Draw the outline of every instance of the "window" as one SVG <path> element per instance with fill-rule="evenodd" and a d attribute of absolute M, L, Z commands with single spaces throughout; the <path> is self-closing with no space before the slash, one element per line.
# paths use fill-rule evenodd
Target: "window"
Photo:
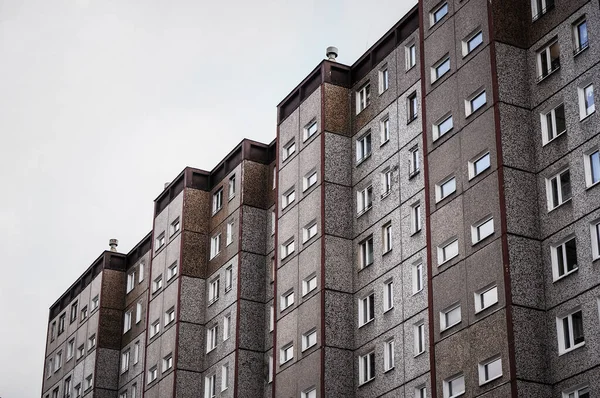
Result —
<path fill-rule="evenodd" d="M 178 265 L 176 260 L 167 270 L 167 280 L 170 280 L 177 275 L 178 271 Z"/>
<path fill-rule="evenodd" d="M 133 272 L 127 275 L 127 282 L 126 293 L 128 293 L 132 291 L 135 286 L 135 272 Z"/>
<path fill-rule="evenodd" d="M 64 382 L 64 388 L 63 386 L 64 396 L 65 398 L 69 398 L 71 395 L 70 396 L 71 390 L 71 386 L 72 382 L 71 381 L 71 377 L 67 377 Z"/>
<path fill-rule="evenodd" d="M 313 274 L 302 281 L 302 295 L 304 296 L 316 289 L 317 285 L 317 281 L 316 274 Z"/>
<path fill-rule="evenodd" d="M 172 237 L 177 233 L 180 231 L 180 221 L 178 217 L 177 219 L 172 222 L 170 226 L 170 237 Z"/>
<path fill-rule="evenodd" d="M 223 337 L 223 341 L 225 341 L 230 338 L 231 332 L 231 314 L 227 314 L 224 318 Z"/>
<path fill-rule="evenodd" d="M 207 329 L 206 346 L 206 351 L 207 353 L 215 349 L 217 345 L 218 341 L 218 324 L 214 324 L 211 328 Z"/>
<path fill-rule="evenodd" d="M 142 303 L 140 302 L 139 301 L 136 305 L 136 324 L 140 322 L 142 318 Z"/>
<path fill-rule="evenodd" d="M 134 345 L 134 357 L 133 364 L 137 364 L 139 360 L 140 348 L 140 342 L 138 341 L 136 341 Z"/>
<path fill-rule="evenodd" d="M 541 114 L 541 119 L 542 137 L 543 145 L 545 145 L 566 131 L 565 113 L 564 108 L 564 104 L 561 104 L 548 111 Z"/>
<path fill-rule="evenodd" d="M 137 396 L 137 384 L 134 383 L 131 388 L 131 398 L 136 398 Z"/>
<path fill-rule="evenodd" d="M 151 338 L 157 335 L 160 331 L 160 323 L 158 319 L 151 324 L 150 333 L 150 338 Z"/>
<path fill-rule="evenodd" d="M 596 147 L 584 155 L 584 166 L 586 182 L 586 186 L 590 187 L 600 182 L 600 150 Z"/>
<path fill-rule="evenodd" d="M 229 368 L 228 364 L 223 364 L 221 370 L 221 391 L 225 391 L 228 387 L 229 383 Z"/>
<path fill-rule="evenodd" d="M 119 398 L 127 398 L 127 391 L 122 392 L 120 395 L 119 393 Z"/>
<path fill-rule="evenodd" d="M 74 345 L 74 339 L 72 339 L 68 341 L 66 351 L 66 359 L 67 361 L 71 359 L 73 357 L 75 348 Z"/>
<path fill-rule="evenodd" d="M 539 52 L 538 52 L 537 56 L 538 78 L 538 82 L 541 81 L 549 75 L 560 68 L 560 50 L 558 42 L 556 38 Z"/>
<path fill-rule="evenodd" d="M 268 383 L 271 383 L 273 379 L 273 356 L 269 356 L 268 361 Z"/>
<path fill-rule="evenodd" d="M 433 139 L 434 141 L 438 139 L 442 136 L 449 132 L 453 129 L 453 119 L 451 114 L 447 114 L 439 120 L 433 126 Z"/>
<path fill-rule="evenodd" d="M 76 303 L 72 304 L 70 312 L 70 323 L 73 323 L 77 318 L 78 305 L 79 304 Z"/>
<path fill-rule="evenodd" d="M 562 397 L 565 398 L 590 398 L 590 390 L 588 385 L 582 385 L 584 386 L 579 386 L 574 389 L 571 389 L 562 393 Z"/>
<path fill-rule="evenodd" d="M 369 295 L 363 298 L 358 300 L 358 305 L 359 327 L 360 327 L 370 322 L 374 319 L 374 293 L 370 293 Z"/>
<path fill-rule="evenodd" d="M 302 349 L 303 351 L 308 349 L 316 345 L 317 341 L 317 336 L 316 329 L 313 329 L 303 335 L 302 338 Z"/>
<path fill-rule="evenodd" d="M 294 202 L 295 198 L 295 190 L 293 189 L 283 194 L 282 201 L 282 209 L 284 209 L 292 203 Z"/>
<path fill-rule="evenodd" d="M 475 293 L 475 309 L 477 313 L 497 303 L 498 301 L 498 295 L 497 286 L 493 286 L 483 289 L 482 291 Z"/>
<path fill-rule="evenodd" d="M 74 387 L 74 394 L 76 398 L 82 397 L 81 396 L 82 392 L 82 388 L 80 383 Z"/>
<path fill-rule="evenodd" d="M 389 75 L 387 65 L 385 65 L 379 72 L 379 93 L 381 94 L 386 91 L 389 87 Z"/>
<path fill-rule="evenodd" d="M 317 183 L 317 172 L 315 171 L 311 171 L 313 172 L 309 172 L 309 174 L 303 178 L 303 191 L 305 191 Z"/>
<path fill-rule="evenodd" d="M 370 132 L 368 132 L 365 134 L 356 141 L 356 160 L 358 164 L 362 162 L 371 155 L 371 136 Z"/>
<path fill-rule="evenodd" d="M 281 250 L 281 258 L 283 259 L 287 257 L 293 253 L 295 249 L 294 245 L 294 241 L 293 239 L 282 245 Z"/>
<path fill-rule="evenodd" d="M 532 12 L 532 20 L 534 21 L 538 19 L 548 11 L 553 8 L 554 4 L 554 0 L 531 0 Z"/>
<path fill-rule="evenodd" d="M 90 337 L 89 336 L 88 343 L 88 351 L 94 348 L 96 344 L 96 338 L 95 334 Z"/>
<path fill-rule="evenodd" d="M 489 217 L 482 221 L 471 227 L 472 237 L 472 243 L 475 244 L 486 238 L 494 233 L 494 227 L 493 218 Z"/>
<path fill-rule="evenodd" d="M 212 398 L 216 397 L 216 375 L 213 374 L 213 375 L 205 377 L 205 390 L 204 397 L 208 398 Z"/>
<path fill-rule="evenodd" d="M 269 332 L 272 332 L 274 329 L 274 307 L 272 304 L 269 309 Z"/>
<path fill-rule="evenodd" d="M 438 265 L 441 265 L 446 262 L 457 256 L 458 256 L 459 252 L 458 247 L 458 239 L 453 238 L 453 240 L 438 247 Z"/>
<path fill-rule="evenodd" d="M 421 210 L 420 203 L 416 203 L 418 204 L 414 204 L 411 208 L 411 234 L 415 234 L 421 230 Z"/>
<path fill-rule="evenodd" d="M 485 106 L 487 101 L 486 98 L 486 94 L 485 90 L 479 92 L 467 100 L 465 102 L 465 111 L 467 117 L 474 113 L 478 110 Z"/>
<path fill-rule="evenodd" d="M 211 238 L 210 257 L 210 259 L 212 259 L 218 255 L 220 251 L 221 239 L 221 235 L 220 233 Z"/>
<path fill-rule="evenodd" d="M 595 112 L 594 88 L 591 83 L 583 88 L 578 89 L 579 100 L 580 110 L 580 119 L 582 120 L 590 115 Z"/>
<path fill-rule="evenodd" d="M 373 240 L 372 235 L 359 244 L 360 258 L 360 268 L 362 269 L 372 264 L 373 262 Z"/>
<path fill-rule="evenodd" d="M 231 221 L 227 223 L 226 228 L 226 246 L 230 245 L 233 241 L 233 235 L 234 223 L 235 222 Z"/>
<path fill-rule="evenodd" d="M 91 310 L 92 312 L 96 310 L 98 308 L 99 304 L 99 296 L 97 295 L 92 299 Z"/>
<path fill-rule="evenodd" d="M 230 200 L 235 196 L 236 190 L 236 178 L 235 174 L 229 178 L 228 191 L 228 199 Z"/>
<path fill-rule="evenodd" d="M 369 186 L 364 189 L 360 191 L 357 191 L 357 214 L 361 214 L 365 212 L 371 208 L 372 204 L 372 188 L 373 187 Z"/>
<path fill-rule="evenodd" d="M 469 179 L 472 179 L 480 174 L 484 171 L 490 168 L 490 153 L 486 151 L 486 153 L 475 158 L 475 159 L 468 162 Z"/>
<path fill-rule="evenodd" d="M 388 167 L 383 170 L 381 174 L 382 185 L 382 189 L 383 193 L 382 192 L 381 198 L 385 197 L 391 193 L 392 181 L 392 170 Z"/>
<path fill-rule="evenodd" d="M 590 228 L 592 244 L 592 256 L 594 260 L 600 258 L 600 220 L 596 220 L 596 221 L 591 224 L 590 223 Z"/>
<path fill-rule="evenodd" d="M 448 4 L 445 2 L 439 6 L 432 10 L 430 18 L 431 18 L 431 25 L 433 26 L 448 14 Z"/>
<path fill-rule="evenodd" d="M 144 268 L 145 264 L 143 262 L 139 264 L 139 268 L 138 273 L 139 273 L 138 278 L 138 283 L 141 283 L 144 279 Z"/>
<path fill-rule="evenodd" d="M 436 185 L 436 203 L 444 199 L 456 191 L 456 180 L 454 176 L 449 178 Z"/>
<path fill-rule="evenodd" d="M 165 234 L 163 231 L 155 240 L 155 252 L 161 249 L 165 244 Z"/>
<path fill-rule="evenodd" d="M 163 358 L 162 367 L 162 371 L 163 373 L 169 370 L 173 367 L 173 358 L 172 354 L 168 354 L 167 356 Z"/>
<path fill-rule="evenodd" d="M 88 314 L 88 310 L 87 306 L 84 306 L 81 310 L 81 321 L 85 320 L 87 318 Z"/>
<path fill-rule="evenodd" d="M 51 357 L 46 365 L 46 377 L 49 378 L 52 376 L 53 368 L 53 360 Z"/>
<path fill-rule="evenodd" d="M 358 90 L 356 94 L 356 113 L 358 114 L 368 106 L 370 102 L 370 85 L 371 84 L 367 83 Z"/>
<path fill-rule="evenodd" d="M 413 265 L 412 271 L 413 279 L 413 295 L 423 290 L 423 264 L 420 260 L 414 264 Z"/>
<path fill-rule="evenodd" d="M 363 384 L 375 378 L 375 355 L 374 351 L 359 357 L 359 384 Z"/>
<path fill-rule="evenodd" d="M 123 373 L 129 370 L 130 352 L 129 350 L 128 350 L 121 354 L 121 373 Z"/>
<path fill-rule="evenodd" d="M 444 398 L 451 398 L 459 396 L 465 392 L 465 381 L 463 373 L 452 377 L 443 381 L 443 388 Z"/>
<path fill-rule="evenodd" d="M 60 315 L 58 323 L 58 335 L 62 334 L 63 333 L 65 329 L 65 325 L 66 313 L 64 313 Z"/>
<path fill-rule="evenodd" d="M 152 367 L 151 367 L 148 372 L 148 384 L 149 384 L 157 379 L 158 373 L 158 369 L 156 365 Z"/>
<path fill-rule="evenodd" d="M 212 280 L 209 282 L 208 297 L 208 301 L 209 305 L 213 303 L 218 300 L 219 296 L 220 279 L 221 278 L 217 277 L 216 278 Z"/>
<path fill-rule="evenodd" d="M 311 388 L 302 392 L 302 398 L 317 398 L 317 394 L 316 389 L 315 387 L 311 387 Z"/>
<path fill-rule="evenodd" d="M 310 223 L 310 224 L 303 228 L 303 242 L 306 242 L 312 238 L 317 234 L 317 225 L 316 221 L 314 221 Z"/>
<path fill-rule="evenodd" d="M 392 226 L 391 222 L 387 222 L 382 228 L 383 253 L 384 254 L 385 254 L 391 251 L 393 247 L 392 232 Z"/>
<path fill-rule="evenodd" d="M 304 141 L 305 141 L 314 135 L 317 131 L 317 124 L 316 120 L 314 120 L 308 124 L 304 129 Z"/>
<path fill-rule="evenodd" d="M 217 213 L 222 207 L 223 203 L 223 189 L 219 188 L 213 195 L 212 211 L 213 215 Z"/>
<path fill-rule="evenodd" d="M 581 19 L 573 25 L 574 50 L 574 54 L 576 55 L 584 50 L 589 47 L 587 28 L 587 23 L 586 19 Z"/>
<path fill-rule="evenodd" d="M 567 169 L 548 179 L 546 179 L 546 184 L 548 208 L 549 211 L 559 206 L 565 202 L 571 199 L 570 171 Z"/>
<path fill-rule="evenodd" d="M 578 269 L 577 260 L 576 240 L 574 236 L 570 236 L 565 240 L 555 245 L 551 246 L 551 255 L 553 275 L 554 282 L 577 270 Z"/>
<path fill-rule="evenodd" d="M 390 310 L 394 307 L 394 287 L 393 280 L 389 280 L 384 283 L 384 288 L 383 295 L 384 303 L 383 307 L 385 313 L 386 312 Z"/>
<path fill-rule="evenodd" d="M 441 330 L 444 331 L 461 322 L 461 308 L 459 304 L 456 304 L 440 312 L 440 320 Z"/>
<path fill-rule="evenodd" d="M 583 329 L 583 321 L 581 309 L 578 308 L 566 316 L 556 318 L 558 336 L 559 354 L 560 355 L 582 346 L 585 344 Z"/>
<path fill-rule="evenodd" d="M 437 62 L 432 68 L 432 79 L 431 77 L 432 83 L 433 83 L 440 79 L 442 77 L 447 73 L 450 71 L 450 60 L 448 55 L 446 55 L 443 59 Z"/>
<path fill-rule="evenodd" d="M 62 364 L 62 351 L 58 351 L 55 357 L 54 366 L 54 372 L 56 372 L 61 368 Z"/>
<path fill-rule="evenodd" d="M 273 235 L 275 234 L 276 224 L 276 213 L 274 209 L 272 212 L 271 210 L 271 235 Z"/>
<path fill-rule="evenodd" d="M 231 265 L 227 267 L 225 271 L 225 292 L 227 292 L 231 290 L 232 289 L 233 273 L 232 265 Z"/>
<path fill-rule="evenodd" d="M 158 277 L 154 279 L 153 284 L 153 293 L 155 293 L 159 291 L 162 287 L 162 275 L 159 275 Z"/>
<path fill-rule="evenodd" d="M 463 58 L 469 54 L 483 43 L 483 35 L 482 30 L 478 30 L 478 31 L 471 35 L 466 38 L 462 43 L 462 48 Z"/>
<path fill-rule="evenodd" d="M 286 292 L 281 296 L 280 305 L 281 311 L 282 311 L 294 304 L 294 293 L 293 289 Z"/>
<path fill-rule="evenodd" d="M 497 356 L 481 363 L 479 363 L 479 386 L 489 382 L 502 376 L 502 367 L 501 358 Z"/>
<path fill-rule="evenodd" d="M 411 178 L 420 172 L 420 163 L 419 150 L 418 145 L 416 145 L 410 149 L 409 150 L 409 178 Z"/>
<path fill-rule="evenodd" d="M 407 71 L 413 68 L 416 64 L 416 45 L 413 43 L 406 47 L 405 46 L 406 62 L 406 69 Z"/>
<path fill-rule="evenodd" d="M 407 99 L 407 107 L 408 115 L 407 113 L 408 118 L 407 119 L 408 123 L 412 122 L 413 120 L 417 119 L 418 115 L 418 109 L 417 94 L 418 93 L 414 92 L 408 96 Z"/>
<path fill-rule="evenodd" d="M 272 189 L 275 190 L 277 186 L 277 166 L 274 166 L 273 169 L 273 180 Z"/>
<path fill-rule="evenodd" d="M 175 318 L 175 310 L 173 307 L 171 308 L 165 312 L 165 317 L 164 322 L 165 326 L 169 325 L 170 323 L 174 322 Z"/>
<path fill-rule="evenodd" d="M 85 391 L 86 391 L 92 388 L 93 384 L 93 375 L 91 374 L 87 376 L 85 380 Z"/>
<path fill-rule="evenodd" d="M 131 311 L 127 311 L 124 315 L 124 328 L 123 332 L 124 334 L 130 330 L 131 329 L 132 321 L 132 313 Z"/>
<path fill-rule="evenodd" d="M 389 340 L 384 343 L 384 372 L 386 372 L 394 368 L 395 364 L 394 357 L 394 340 Z"/>
<path fill-rule="evenodd" d="M 425 352 L 425 326 L 423 321 L 419 323 L 414 325 L 414 355 L 415 357 Z"/>
<path fill-rule="evenodd" d="M 387 115 L 386 114 L 385 118 L 380 121 L 381 144 L 382 145 L 388 141 L 389 141 L 390 135 L 390 125 L 389 116 Z"/>
<path fill-rule="evenodd" d="M 291 343 L 281 348 L 280 353 L 280 364 L 283 364 L 293 359 L 293 344 Z"/>
<path fill-rule="evenodd" d="M 77 359 L 78 359 L 82 358 L 85 354 L 85 348 L 84 344 L 82 344 L 78 347 L 77 352 Z"/>
<path fill-rule="evenodd" d="M 59 396 L 59 387 L 56 387 L 52 392 L 52 398 L 58 398 Z"/>
<path fill-rule="evenodd" d="M 291 140 L 289 143 L 284 146 L 283 150 L 282 161 L 284 161 L 294 154 L 296 149 L 295 140 Z"/>
<path fill-rule="evenodd" d="M 415 398 L 427 398 L 426 387 L 425 385 L 422 385 L 415 387 Z"/>

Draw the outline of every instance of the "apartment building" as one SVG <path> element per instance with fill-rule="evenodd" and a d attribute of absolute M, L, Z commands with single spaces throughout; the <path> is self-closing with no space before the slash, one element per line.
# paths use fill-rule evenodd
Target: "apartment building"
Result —
<path fill-rule="evenodd" d="M 350 67 L 337 62 L 335 49 L 277 106 L 277 139 L 268 145 L 245 140 L 210 172 L 187 168 L 155 199 L 154 228 L 128 255 L 106 250 L 51 308 L 42 397 L 326 397 L 542 397 L 587 398 L 600 389 L 600 273 L 600 124 L 595 109 L 594 87 L 600 85 L 600 2 L 576 0 L 433 0 L 422 0 Z"/>

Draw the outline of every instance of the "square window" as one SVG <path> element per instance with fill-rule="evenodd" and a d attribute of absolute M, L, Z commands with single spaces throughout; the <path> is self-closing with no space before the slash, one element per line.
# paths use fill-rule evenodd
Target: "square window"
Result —
<path fill-rule="evenodd" d="M 479 363 L 479 386 L 483 385 L 502 376 L 502 365 L 501 358 L 498 356 L 481 363 Z"/>
<path fill-rule="evenodd" d="M 165 238 L 165 234 L 163 231 L 155 240 L 155 252 L 159 250 L 164 246 L 166 241 Z"/>
<path fill-rule="evenodd" d="M 485 90 L 479 92 L 467 100 L 465 102 L 465 109 L 467 117 L 474 113 L 478 110 L 485 106 L 487 102 Z"/>
<path fill-rule="evenodd" d="M 304 351 L 316 345 L 317 341 L 317 336 L 316 329 L 312 329 L 312 330 L 306 333 L 302 336 L 302 350 Z"/>
<path fill-rule="evenodd" d="M 282 161 L 286 160 L 295 153 L 296 149 L 295 141 L 294 139 L 284 146 L 283 151 L 282 157 Z"/>
<path fill-rule="evenodd" d="M 494 233 L 494 227 L 493 218 L 490 217 L 476 224 L 471 227 L 472 241 L 473 245 L 478 243 L 482 240 Z"/>
<path fill-rule="evenodd" d="M 554 0 L 531 0 L 532 14 L 532 20 L 534 21 L 538 19 L 554 7 Z"/>
<path fill-rule="evenodd" d="M 432 83 L 436 82 L 438 80 L 450 71 L 450 60 L 448 55 L 447 55 L 439 61 L 432 67 L 431 74 L 431 79 Z"/>
<path fill-rule="evenodd" d="M 221 186 L 213 195 L 213 200 L 212 209 L 213 215 L 217 213 L 222 207 L 223 203 L 223 190 Z"/>
<path fill-rule="evenodd" d="M 594 86 L 591 84 L 578 89 L 579 102 L 580 114 L 580 119 L 582 120 L 586 118 L 590 115 L 595 112 Z"/>
<path fill-rule="evenodd" d="M 452 398 L 457 397 L 461 395 L 465 392 L 465 381 L 463 373 L 460 374 L 447 379 L 443 383 L 443 388 L 444 398 Z"/>
<path fill-rule="evenodd" d="M 379 93 L 381 94 L 386 91 L 389 87 L 389 74 L 388 69 L 386 64 L 385 66 L 380 69 L 379 74 Z"/>
<path fill-rule="evenodd" d="M 570 174 L 569 169 L 566 169 L 546 180 L 546 186 L 547 194 L 548 210 L 550 211 L 571 199 L 571 193 Z"/>
<path fill-rule="evenodd" d="M 553 275 L 553 280 L 556 281 L 574 272 L 578 269 L 577 260 L 576 240 L 574 236 L 570 236 L 557 244 L 551 246 L 551 255 Z"/>
<path fill-rule="evenodd" d="M 421 260 L 420 260 L 413 264 L 412 268 L 413 286 L 413 295 L 418 293 L 423 290 L 423 264 Z"/>
<path fill-rule="evenodd" d="M 221 239 L 221 235 L 220 233 L 211 238 L 210 255 L 210 259 L 212 259 L 216 257 L 220 252 Z"/>
<path fill-rule="evenodd" d="M 150 331 L 150 338 L 152 338 L 160 333 L 160 323 L 158 319 L 151 324 Z"/>
<path fill-rule="evenodd" d="M 360 243 L 359 242 L 360 262 L 360 270 L 369 266 L 373 263 L 373 240 L 372 236 L 371 236 Z"/>
<path fill-rule="evenodd" d="M 414 325 L 414 355 L 415 357 L 425 352 L 426 343 L 425 340 L 425 327 L 424 322 L 421 321 L 420 323 Z"/>
<path fill-rule="evenodd" d="M 441 182 L 436 185 L 436 203 L 444 199 L 456 191 L 456 178 L 453 176 Z"/>
<path fill-rule="evenodd" d="M 311 223 L 303 228 L 303 243 L 305 243 L 315 236 L 316 236 L 317 232 L 317 225 L 316 221 L 312 221 Z"/>
<path fill-rule="evenodd" d="M 462 41 L 462 52 L 464 58 L 483 43 L 483 34 L 481 28 L 474 33 L 470 35 Z"/>
<path fill-rule="evenodd" d="M 361 385 L 375 378 L 375 353 L 374 351 L 359 357 L 359 384 Z"/>
<path fill-rule="evenodd" d="M 498 301 L 498 290 L 496 285 L 488 287 L 474 294 L 475 312 L 477 313 L 482 311 L 497 303 Z"/>
<path fill-rule="evenodd" d="M 406 65 L 406 69 L 407 71 L 413 68 L 416 64 L 416 45 L 414 42 L 406 47 L 405 48 Z"/>
<path fill-rule="evenodd" d="M 358 300 L 358 307 L 359 327 L 360 327 L 370 322 L 374 319 L 374 293 L 370 293 L 369 295 L 363 298 Z"/>
<path fill-rule="evenodd" d="M 437 23 L 445 17 L 448 13 L 448 6 L 447 2 L 444 2 L 433 10 L 430 17 L 431 19 L 431 26 L 435 25 Z"/>
<path fill-rule="evenodd" d="M 361 87 L 356 93 L 356 113 L 358 114 L 368 106 L 370 102 L 370 85 L 371 84 L 367 83 Z"/>
<path fill-rule="evenodd" d="M 368 186 L 362 190 L 357 192 L 357 214 L 360 215 L 367 211 L 367 210 L 371 209 L 372 205 L 372 187 Z"/>
<path fill-rule="evenodd" d="M 235 198 L 236 188 L 236 178 L 235 174 L 229 178 L 228 191 L 228 199 L 231 200 L 234 196 Z"/>
<path fill-rule="evenodd" d="M 178 272 L 178 265 L 177 261 L 172 264 L 172 265 L 168 267 L 167 272 L 167 280 L 170 280 L 176 276 Z"/>
<path fill-rule="evenodd" d="M 282 209 L 284 209 L 294 202 L 295 200 L 295 191 L 296 190 L 292 189 L 283 194 L 282 199 Z"/>
<path fill-rule="evenodd" d="M 589 44 L 588 40 L 587 23 L 586 19 L 584 18 L 577 21 L 573 26 L 574 51 L 575 56 L 576 55 L 588 48 Z"/>
<path fill-rule="evenodd" d="M 392 370 L 395 366 L 394 344 L 394 340 L 389 340 L 385 342 L 384 343 L 384 372 L 386 372 Z"/>
<path fill-rule="evenodd" d="M 486 170 L 490 168 L 491 162 L 490 154 L 491 153 L 487 152 L 482 155 L 477 156 L 476 158 L 468 162 L 469 176 L 469 180 L 474 178 Z"/>
<path fill-rule="evenodd" d="M 600 182 L 600 150 L 596 147 L 584 155 L 584 166 L 586 181 L 586 186 L 590 187 Z"/>
<path fill-rule="evenodd" d="M 165 312 L 165 317 L 164 321 L 165 327 L 175 321 L 175 310 L 173 307 L 171 308 Z"/>
<path fill-rule="evenodd" d="M 295 247 L 294 240 L 292 239 L 286 243 L 281 246 L 281 259 L 284 259 L 294 253 L 295 249 Z"/>
<path fill-rule="evenodd" d="M 158 277 L 154 279 L 153 284 L 153 293 L 155 293 L 159 291 L 162 287 L 162 281 L 163 283 L 162 276 L 163 275 L 159 275 Z"/>
<path fill-rule="evenodd" d="M 390 135 L 390 125 L 389 116 L 387 115 L 386 114 L 385 118 L 380 121 L 381 145 L 382 145 L 389 141 Z"/>
<path fill-rule="evenodd" d="M 180 221 L 178 217 L 176 220 L 172 222 L 169 229 L 170 237 L 172 237 L 177 233 L 180 231 Z"/>
<path fill-rule="evenodd" d="M 293 344 L 291 343 L 281 348 L 280 353 L 280 364 L 283 364 L 293 359 L 294 354 L 293 349 Z"/>
<path fill-rule="evenodd" d="M 460 304 L 456 304 L 440 312 L 440 326 L 442 331 L 448 330 L 450 328 L 460 323 L 461 321 L 461 309 Z"/>
<path fill-rule="evenodd" d="M 163 358 L 163 362 L 162 371 L 163 373 L 169 370 L 173 367 L 173 358 L 172 354 L 168 354 L 167 356 Z"/>
<path fill-rule="evenodd" d="M 583 318 L 581 309 L 577 308 L 570 313 L 562 317 L 556 317 L 559 356 L 567 352 L 571 351 L 584 345 L 585 343 L 583 328 Z"/>
<path fill-rule="evenodd" d="M 447 242 L 438 247 L 438 266 L 441 265 L 459 255 L 458 240 L 454 237 L 453 240 Z"/>
<path fill-rule="evenodd" d="M 288 291 L 281 295 L 280 304 L 280 308 L 282 312 L 294 304 L 294 293 L 293 289 Z"/>
<path fill-rule="evenodd" d="M 408 124 L 417 119 L 418 115 L 418 106 L 417 95 L 416 91 L 412 93 L 407 97 L 407 109 L 408 113 L 407 116 L 407 120 Z"/>
<path fill-rule="evenodd" d="M 438 139 L 449 132 L 453 129 L 453 119 L 451 114 L 447 114 L 436 122 L 433 126 L 433 139 L 434 141 Z"/>
<path fill-rule="evenodd" d="M 370 132 L 368 132 L 356 140 L 356 159 L 357 165 L 361 163 L 367 158 L 371 155 L 371 136 Z"/>
<path fill-rule="evenodd" d="M 307 124 L 304 128 L 304 132 L 303 136 L 305 141 L 317 133 L 318 127 L 317 122 L 318 121 L 314 120 Z"/>
<path fill-rule="evenodd" d="M 207 329 L 206 346 L 206 352 L 208 353 L 215 349 L 217 346 L 219 333 L 218 332 L 218 324 L 216 324 L 211 327 Z"/>
<path fill-rule="evenodd" d="M 557 38 L 555 38 L 541 50 L 537 54 L 538 83 L 543 80 L 552 73 L 560 68 L 560 49 Z"/>
<path fill-rule="evenodd" d="M 313 274 L 302 281 L 302 295 L 304 296 L 316 289 L 317 285 L 317 281 L 316 274 Z"/>
<path fill-rule="evenodd" d="M 215 278 L 209 282 L 208 291 L 208 304 L 210 305 L 217 301 L 219 298 L 220 277 Z"/>
<path fill-rule="evenodd" d="M 383 308 L 384 312 L 386 312 L 394 308 L 394 285 L 393 280 L 389 280 L 384 283 L 383 295 L 384 303 Z"/>
<path fill-rule="evenodd" d="M 315 185 L 317 181 L 317 174 L 316 170 L 314 170 L 310 172 L 304 177 L 303 178 L 303 191 L 305 191 Z"/>
<path fill-rule="evenodd" d="M 566 122 L 565 117 L 564 104 L 561 103 L 551 109 L 540 114 L 541 120 L 542 137 L 543 145 L 547 144 L 566 131 Z"/>

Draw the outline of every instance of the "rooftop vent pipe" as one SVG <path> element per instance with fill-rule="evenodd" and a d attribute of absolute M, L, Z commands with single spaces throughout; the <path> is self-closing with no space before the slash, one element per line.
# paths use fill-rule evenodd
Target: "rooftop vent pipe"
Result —
<path fill-rule="evenodd" d="M 326 55 L 329 61 L 336 62 L 336 59 L 338 55 L 338 50 L 336 47 L 332 46 L 326 48 Z"/>
<path fill-rule="evenodd" d="M 109 241 L 110 251 L 113 252 L 117 252 L 118 240 L 116 239 L 110 239 Z"/>

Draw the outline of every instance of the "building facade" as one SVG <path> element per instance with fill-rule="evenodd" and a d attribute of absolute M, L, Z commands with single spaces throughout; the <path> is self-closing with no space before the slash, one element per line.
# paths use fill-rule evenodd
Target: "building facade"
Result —
<path fill-rule="evenodd" d="M 600 86 L 600 2 L 577 0 L 423 0 L 350 67 L 325 59 L 278 105 L 277 137 L 269 146 L 244 139 L 212 172 L 186 168 L 155 200 L 153 229 L 129 254 L 105 251 L 50 309 L 42 397 L 365 397 L 542 397 L 587 398 L 600 391 L 600 189 L 600 125 L 596 111 L 594 87 Z"/>

